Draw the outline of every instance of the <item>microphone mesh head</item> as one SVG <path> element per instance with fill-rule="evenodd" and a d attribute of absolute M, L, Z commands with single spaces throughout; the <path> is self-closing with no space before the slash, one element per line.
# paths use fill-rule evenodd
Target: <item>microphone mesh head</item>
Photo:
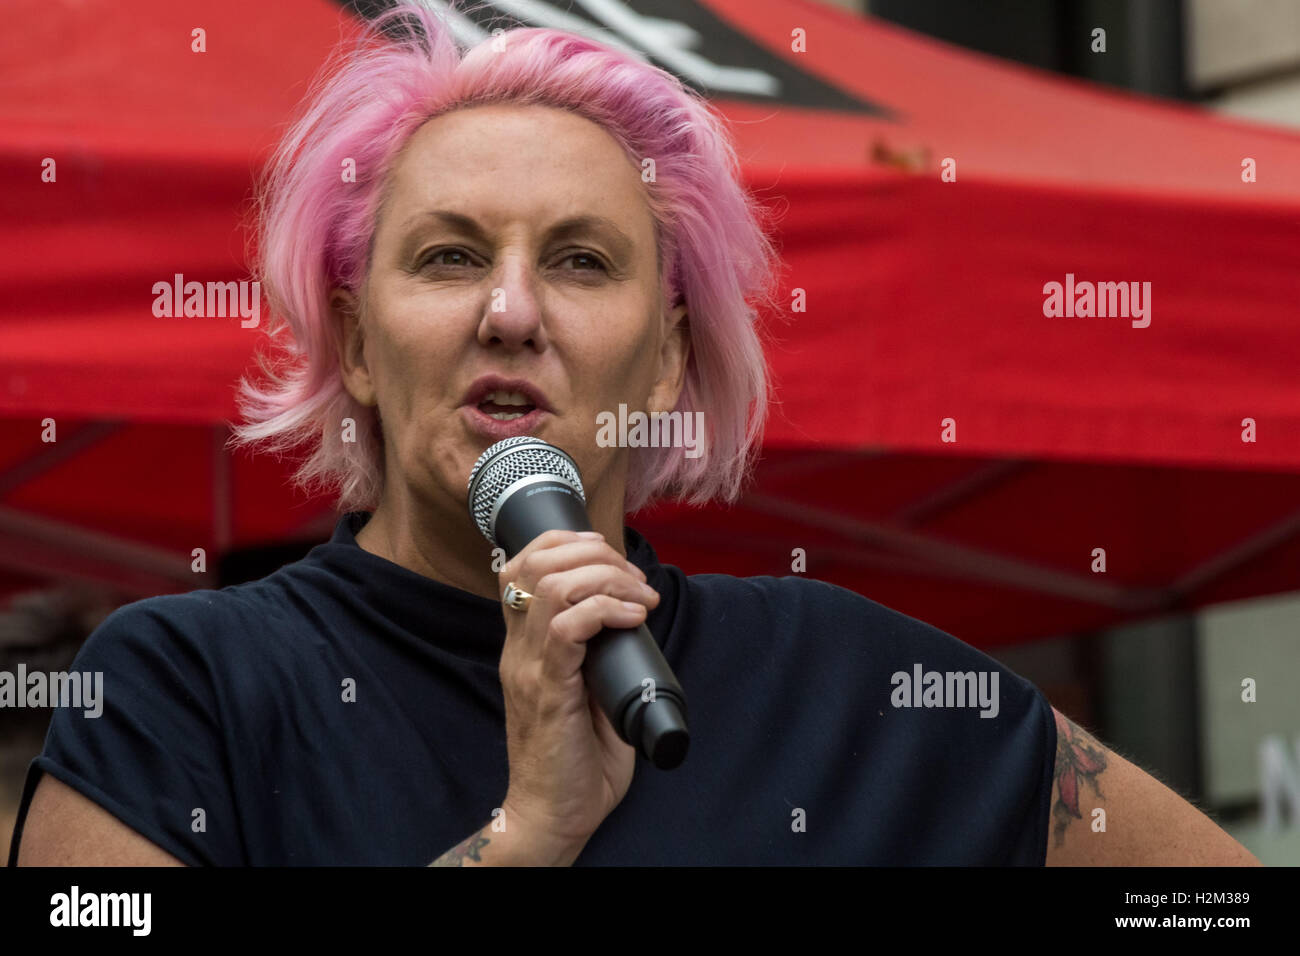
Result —
<path fill-rule="evenodd" d="M 468 507 L 475 524 L 489 541 L 496 544 L 492 522 L 492 515 L 501 496 L 512 484 L 526 477 L 547 476 L 571 485 L 585 504 L 585 496 L 577 466 L 568 454 L 550 443 L 528 436 L 517 436 L 497 442 L 484 451 L 473 467 L 468 481 Z"/>

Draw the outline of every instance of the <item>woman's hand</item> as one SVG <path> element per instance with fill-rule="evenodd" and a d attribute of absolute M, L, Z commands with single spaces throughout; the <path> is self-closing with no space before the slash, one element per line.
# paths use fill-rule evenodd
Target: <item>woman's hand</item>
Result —
<path fill-rule="evenodd" d="M 607 627 L 637 627 L 660 599 L 641 570 L 624 558 L 596 532 L 550 531 L 535 538 L 499 572 L 501 593 L 510 582 L 535 596 L 526 612 L 503 606 L 507 630 L 499 671 L 504 693 L 509 771 L 508 793 L 503 804 L 507 828 L 518 827 L 541 861 L 572 863 L 596 829 L 625 796 L 633 774 L 636 750 L 622 741 L 587 689 L 582 673 L 586 641 Z"/>

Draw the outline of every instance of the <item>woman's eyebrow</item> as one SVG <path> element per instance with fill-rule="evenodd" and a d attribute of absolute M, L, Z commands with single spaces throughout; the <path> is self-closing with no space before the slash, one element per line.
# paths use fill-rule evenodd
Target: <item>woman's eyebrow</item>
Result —
<path fill-rule="evenodd" d="M 547 236 L 552 239 L 568 238 L 588 233 L 593 233 L 605 237 L 612 247 L 614 255 L 618 257 L 630 257 L 634 245 L 632 240 L 611 220 L 605 217 L 596 215 L 580 215 L 563 220 L 551 226 Z"/>
<path fill-rule="evenodd" d="M 579 236 L 585 233 L 594 233 L 605 238 L 613 248 L 614 255 L 624 257 L 630 256 L 634 242 L 620 229 L 614 221 L 606 217 L 588 214 L 565 218 L 551 225 L 547 231 L 546 238 L 551 241 Z M 418 230 L 434 225 L 440 225 L 479 241 L 487 242 L 487 233 L 477 221 L 469 216 L 448 210 L 432 210 L 409 217 L 401 227 L 406 234 L 405 246 L 414 240 Z"/>
<path fill-rule="evenodd" d="M 486 239 L 486 233 L 472 217 L 446 210 L 431 210 L 410 216 L 402 225 L 401 229 L 405 234 L 408 241 L 419 231 L 437 225 L 441 225 L 453 231 L 460 232 L 478 240 Z"/>

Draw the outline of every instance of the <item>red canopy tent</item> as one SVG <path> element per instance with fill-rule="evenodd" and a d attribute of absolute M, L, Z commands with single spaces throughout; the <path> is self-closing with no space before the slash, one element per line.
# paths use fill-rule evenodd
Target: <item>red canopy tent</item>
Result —
<path fill-rule="evenodd" d="M 799 0 L 660 0 L 598 24 L 583 10 L 532 5 L 529 24 L 601 31 L 708 92 L 732 123 L 748 186 L 779 209 L 790 312 L 765 318 L 777 394 L 755 487 L 736 509 L 658 508 L 632 519 L 668 560 L 690 571 L 785 575 L 802 547 L 808 575 L 842 584 L 982 645 L 1110 624 L 1132 615 L 1300 587 L 1300 136 L 1039 73 Z M 0 280 L 7 314 L 0 326 L 0 585 L 9 591 L 65 576 L 108 581 L 140 595 L 210 585 L 214 556 L 239 546 L 326 533 L 329 503 L 302 499 L 287 487 L 288 464 L 223 452 L 235 384 L 262 333 L 233 319 L 154 318 L 152 285 L 178 274 L 213 282 L 243 278 L 250 180 L 330 48 L 359 15 L 324 0 L 193 2 L 142 0 L 120 21 L 95 8 L 19 0 L 0 44 L 0 156 L 8 227 L 0 237 Z M 1151 282 L 1150 319 L 1045 316 L 1044 285 L 1077 282 Z M 481 13 L 456 25 L 471 42 L 489 29 Z M 194 547 L 208 549 L 209 576 L 190 570 Z M 205 30 L 206 53 L 191 51 L 193 29 Z M 1106 573 L 1093 572 L 1094 548 L 1106 550 Z M 41 180 L 46 158 L 56 161 L 56 182 Z M 1256 441 L 1242 442 L 1244 418 L 1254 420 Z"/>

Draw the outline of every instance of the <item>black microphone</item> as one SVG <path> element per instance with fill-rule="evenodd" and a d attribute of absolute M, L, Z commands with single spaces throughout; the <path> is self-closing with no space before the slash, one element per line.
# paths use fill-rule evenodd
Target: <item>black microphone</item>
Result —
<path fill-rule="evenodd" d="M 481 455 L 470 473 L 467 502 L 473 520 L 488 540 L 512 558 L 537 536 L 549 530 L 592 531 L 578 469 L 572 458 L 553 444 L 528 436 L 517 436 L 494 443 Z M 659 769 L 673 769 L 684 760 L 689 744 L 685 695 L 645 623 L 635 628 L 606 628 L 588 641 L 583 666 L 584 681 L 622 740 L 635 748 Z"/>

